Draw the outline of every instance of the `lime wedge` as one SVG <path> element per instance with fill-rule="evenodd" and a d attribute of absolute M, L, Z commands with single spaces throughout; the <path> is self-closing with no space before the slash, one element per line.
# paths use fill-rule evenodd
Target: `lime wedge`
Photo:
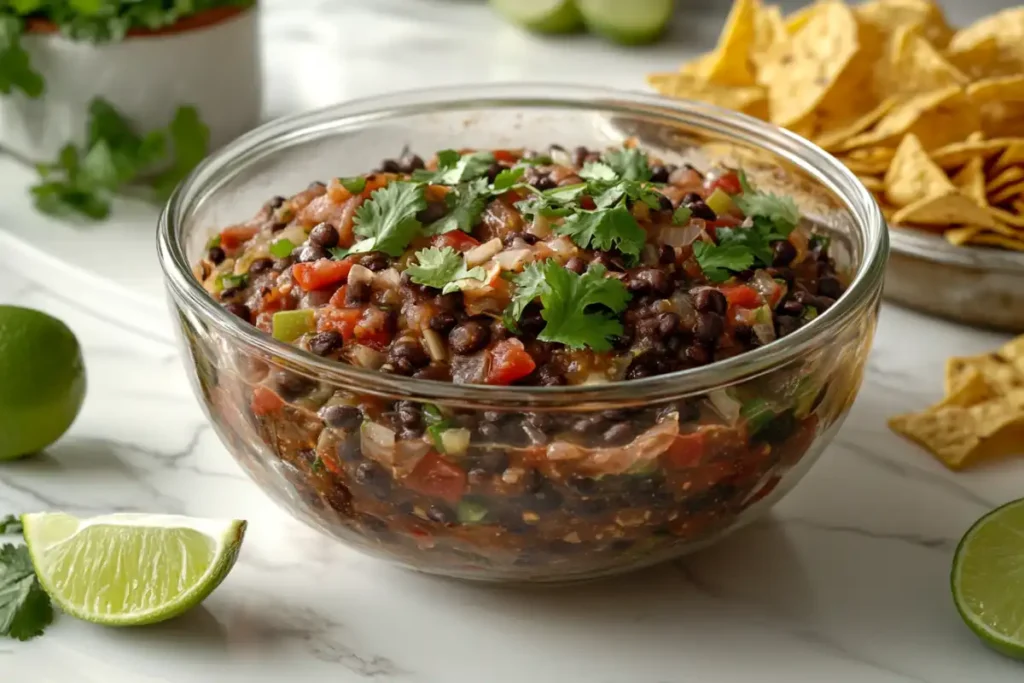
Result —
<path fill-rule="evenodd" d="M 1024 498 L 1003 506 L 983 517 L 971 527 L 959 544 L 954 559 L 951 577 L 952 592 L 955 604 L 965 622 L 983 642 L 1002 654 L 1024 660 Z"/>
<path fill-rule="evenodd" d="M 246 522 L 237 520 L 209 520 L 167 515 L 118 514 L 82 519 L 61 513 L 37 513 L 23 516 L 24 533 L 35 569 L 42 586 L 62 610 L 80 619 L 107 626 L 132 626 L 156 623 L 179 615 L 202 602 L 224 579 L 235 563 L 244 536 Z"/>
<path fill-rule="evenodd" d="M 628 45 L 642 44 L 651 42 L 658 38 L 670 21 L 674 8 L 674 0 L 577 0 L 578 7 L 588 28 L 593 31 L 615 42 Z"/>
<path fill-rule="evenodd" d="M 492 6 L 501 14 L 514 23 L 532 31 L 543 33 L 568 33 L 579 29 L 582 25 L 581 17 L 573 0 L 491 0 Z"/>

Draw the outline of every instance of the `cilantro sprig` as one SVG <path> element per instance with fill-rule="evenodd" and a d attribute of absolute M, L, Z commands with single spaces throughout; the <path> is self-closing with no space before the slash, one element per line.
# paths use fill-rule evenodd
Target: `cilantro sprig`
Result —
<path fill-rule="evenodd" d="M 635 257 L 639 255 L 646 240 L 646 233 L 639 225 L 636 220 L 625 206 L 624 199 L 615 207 L 591 211 L 581 211 L 566 218 L 563 224 L 555 228 L 556 234 L 570 236 L 574 243 L 582 247 L 606 251 L 616 249 L 628 256 Z"/>
<path fill-rule="evenodd" d="M 425 232 L 431 235 L 443 234 L 456 230 L 471 232 L 474 226 L 480 218 L 492 194 L 492 190 L 485 179 L 481 178 L 467 183 L 463 183 L 453 188 L 445 197 L 445 202 L 449 212 L 442 218 L 428 226 Z"/>
<path fill-rule="evenodd" d="M 507 315 L 516 324 L 527 305 L 539 297 L 542 306 L 541 315 L 547 324 L 537 337 L 543 341 L 560 343 L 575 349 L 587 347 L 599 352 L 612 349 L 610 339 L 622 333 L 623 327 L 617 317 L 626 307 L 631 297 L 625 286 L 617 279 L 605 277 L 606 270 L 601 264 L 591 264 L 588 270 L 580 276 L 551 259 L 541 263 L 532 263 L 512 280 L 516 287 Z"/>
<path fill-rule="evenodd" d="M 53 619 L 53 611 L 50 599 L 41 586 L 35 574 L 27 547 L 5 544 L 0 549 L 0 636 L 8 636 L 15 639 L 25 641 L 40 635 Z"/>
<path fill-rule="evenodd" d="M 364 238 L 355 244 L 347 253 L 360 253 L 380 251 L 394 257 L 400 256 L 410 243 L 421 231 L 422 226 L 416 215 L 426 207 L 423 185 L 419 183 L 396 181 L 374 191 L 369 199 L 360 206 L 354 217 L 354 232 Z"/>
<path fill-rule="evenodd" d="M 417 263 L 407 267 L 406 272 L 414 283 L 442 290 L 443 295 L 460 290 L 462 281 L 469 279 L 486 280 L 486 271 L 480 266 L 469 268 L 463 256 L 450 247 L 439 248 L 431 247 L 417 252 L 415 256 Z"/>
<path fill-rule="evenodd" d="M 19 534 L 23 532 L 22 524 L 19 517 L 13 514 L 9 514 L 0 518 L 0 535 L 11 534 Z"/>
<path fill-rule="evenodd" d="M 436 171 L 422 169 L 415 171 L 412 175 L 412 179 L 418 182 L 446 185 L 455 185 L 486 176 L 489 168 L 496 161 L 492 152 L 484 151 L 473 152 L 463 155 L 453 150 L 443 150 L 437 154 L 438 162 L 438 167 Z"/>
<path fill-rule="evenodd" d="M 57 215 L 77 214 L 98 220 L 109 216 L 112 197 L 133 188 L 149 191 L 154 199 L 164 199 L 208 152 L 209 132 L 193 107 L 180 107 L 168 129 L 139 134 L 127 120 L 107 101 L 97 98 L 90 105 L 85 146 L 65 145 L 55 161 L 36 166 L 42 180 L 31 188 L 37 208 L 42 212 Z M 165 170 L 153 175 L 162 165 Z"/>

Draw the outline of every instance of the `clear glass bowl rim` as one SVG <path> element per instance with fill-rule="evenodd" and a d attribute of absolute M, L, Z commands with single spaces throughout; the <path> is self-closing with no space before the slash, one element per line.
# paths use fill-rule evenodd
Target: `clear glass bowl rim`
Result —
<path fill-rule="evenodd" d="M 358 99 L 270 121 L 229 144 L 204 160 L 174 192 L 160 216 L 157 238 L 158 257 L 170 292 L 177 302 L 210 323 L 229 339 L 281 361 L 291 369 L 351 391 L 485 409 L 506 409 L 525 406 L 561 408 L 643 403 L 676 398 L 729 386 L 784 365 L 830 337 L 874 302 L 882 284 L 889 246 L 886 222 L 873 198 L 850 170 L 820 148 L 788 131 L 742 114 L 699 102 L 676 100 L 631 91 L 552 84 L 486 84 L 412 90 Z M 184 227 L 194 207 L 250 165 L 283 148 L 327 136 L 339 130 L 382 122 L 397 117 L 455 110 L 539 107 L 675 119 L 682 125 L 739 140 L 787 160 L 836 195 L 845 204 L 864 240 L 864 254 L 849 288 L 833 307 L 794 333 L 769 345 L 705 366 L 628 382 L 564 387 L 503 387 L 457 384 L 396 376 L 326 360 L 276 339 L 226 312 L 196 280 L 186 254 Z"/>

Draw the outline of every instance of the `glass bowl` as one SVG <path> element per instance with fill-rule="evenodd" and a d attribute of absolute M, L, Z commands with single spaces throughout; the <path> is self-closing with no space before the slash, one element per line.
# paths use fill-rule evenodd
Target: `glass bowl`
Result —
<path fill-rule="evenodd" d="M 355 548 L 413 569 L 467 579 L 527 582 L 572 581 L 622 572 L 673 558 L 714 541 L 760 516 L 799 480 L 832 438 L 855 398 L 875 327 L 888 245 L 883 219 L 871 196 L 843 166 L 804 139 L 753 119 L 708 106 L 624 92 L 549 85 L 488 85 L 403 93 L 362 100 L 275 121 L 242 138 L 207 159 L 175 193 L 160 219 L 159 253 L 194 388 L 224 444 L 257 484 L 292 515 Z M 315 181 L 365 172 L 407 146 L 425 156 L 444 148 L 543 148 L 550 143 L 603 149 L 630 137 L 667 161 L 741 165 L 761 187 L 793 195 L 806 216 L 831 233 L 837 264 L 849 281 L 848 291 L 827 312 L 784 339 L 709 366 L 623 383 L 538 388 L 460 385 L 389 375 L 329 361 L 282 343 L 224 312 L 191 274 L 209 236 L 224 226 L 246 219 L 272 195 L 293 193 Z M 459 456 L 438 456 L 429 437 L 406 438 L 389 427 L 403 410 L 448 421 L 460 434 Z M 626 446 L 594 446 L 589 436 L 621 423 L 634 436 Z M 317 412 L 328 403 L 360 408 L 355 419 L 323 421 Z M 743 414 L 753 404 L 768 412 L 755 431 Z"/>

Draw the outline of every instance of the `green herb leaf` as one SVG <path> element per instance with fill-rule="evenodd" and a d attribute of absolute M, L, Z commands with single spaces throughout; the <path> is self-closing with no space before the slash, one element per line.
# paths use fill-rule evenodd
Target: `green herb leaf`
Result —
<path fill-rule="evenodd" d="M 362 253 L 374 251 L 381 251 L 393 257 L 399 257 L 414 238 L 420 233 L 421 225 L 415 215 L 427 207 L 423 187 L 420 183 L 400 182 L 392 182 L 385 187 L 375 190 L 372 194 L 370 200 L 363 203 L 356 212 L 354 219 L 354 232 L 365 238 L 357 243 L 351 248 L 350 253 Z"/>
<path fill-rule="evenodd" d="M 800 212 L 794 200 L 790 197 L 783 197 L 755 190 L 748 182 L 745 173 L 740 172 L 739 177 L 743 192 L 732 199 L 745 215 L 750 217 L 761 232 L 766 233 L 766 237 L 772 239 L 785 239 L 800 222 Z"/>
<path fill-rule="evenodd" d="M 721 246 L 702 241 L 698 241 L 693 244 L 694 255 L 705 275 L 710 281 L 718 283 L 728 280 L 734 272 L 740 272 L 749 268 L 753 265 L 754 257 L 751 251 L 743 245 Z"/>
<path fill-rule="evenodd" d="M 0 548 L 0 636 L 8 636 L 15 639 L 25 641 L 40 635 L 53 619 L 53 609 L 49 598 L 37 580 L 27 547 L 7 544 Z"/>
<path fill-rule="evenodd" d="M 746 420 L 747 426 L 747 431 L 750 436 L 756 435 L 768 425 L 776 417 L 776 412 L 768 402 L 760 398 L 755 398 L 745 403 L 741 406 L 740 415 Z"/>
<path fill-rule="evenodd" d="M 243 274 L 239 275 L 229 274 L 223 274 L 217 278 L 216 283 L 218 286 L 218 291 L 238 287 L 244 287 L 247 281 L 247 275 Z"/>
<path fill-rule="evenodd" d="M 578 175 L 586 180 L 613 181 L 619 180 L 619 175 L 612 167 L 605 163 L 599 162 L 588 162 L 580 171 Z"/>
<path fill-rule="evenodd" d="M 638 257 L 646 240 L 646 234 L 623 203 L 613 208 L 590 211 L 581 211 L 566 218 L 563 224 L 555 229 L 556 234 L 570 236 L 575 244 L 583 248 L 606 251 L 616 249 L 629 256 Z"/>
<path fill-rule="evenodd" d="M 159 196 L 165 198 L 169 196 L 177 186 L 208 154 L 210 133 L 208 127 L 202 122 L 196 109 L 192 105 L 178 108 L 168 130 L 173 150 L 173 159 L 171 167 L 159 175 L 154 182 L 154 186 Z M 150 161 L 142 165 L 148 165 Z"/>
<path fill-rule="evenodd" d="M 23 20 L 9 14 L 0 15 L 0 93 L 9 94 L 18 89 L 29 97 L 36 98 L 44 92 L 44 82 L 41 74 L 31 67 L 28 54 L 22 46 L 20 40 L 23 29 Z"/>
<path fill-rule="evenodd" d="M 516 167 L 512 168 L 507 168 L 501 171 L 496 177 L 492 187 L 492 193 L 499 194 L 504 192 L 515 186 L 523 176 L 525 171 L 524 167 Z"/>
<path fill-rule="evenodd" d="M 474 279 L 482 281 L 486 278 L 486 271 L 481 267 L 468 268 L 463 256 L 450 247 L 439 249 L 434 246 L 417 252 L 415 256 L 418 263 L 407 267 L 406 272 L 414 283 L 442 290 L 444 294 L 460 290 L 459 282 L 466 279 Z"/>
<path fill-rule="evenodd" d="M 510 305 L 505 314 L 506 321 L 510 321 L 517 326 L 524 310 L 528 305 L 541 295 L 546 288 L 546 284 L 543 265 L 533 262 L 526 266 L 522 272 L 512 278 L 512 282 L 516 285 Z"/>
<path fill-rule="evenodd" d="M 682 205 L 673 211 L 672 223 L 675 225 L 687 225 L 691 219 L 692 213 L 689 207 Z"/>
<path fill-rule="evenodd" d="M 269 247 L 270 254 L 276 258 L 281 259 L 287 258 L 292 252 L 296 248 L 295 244 L 286 238 L 282 238 L 271 243 Z"/>
<path fill-rule="evenodd" d="M 23 531 L 21 522 L 19 517 L 13 514 L 9 514 L 3 517 L 0 517 L 0 535 L 7 534 L 19 534 Z"/>
<path fill-rule="evenodd" d="M 333 260 L 342 260 L 346 258 L 352 252 L 351 248 L 336 247 L 328 250 Z"/>
<path fill-rule="evenodd" d="M 471 182 L 461 184 L 452 189 L 444 198 L 450 212 L 446 216 L 426 227 L 424 232 L 429 235 L 442 234 L 456 230 L 471 232 L 474 226 L 479 220 L 492 193 L 485 179 L 479 179 Z"/>
<path fill-rule="evenodd" d="M 749 251 L 755 262 L 765 266 L 770 266 L 773 260 L 773 249 L 769 238 L 778 239 L 768 232 L 755 225 L 750 227 L 718 228 L 715 233 L 719 247 L 741 247 Z"/>
<path fill-rule="evenodd" d="M 357 177 L 345 178 L 337 178 L 338 182 L 348 191 L 353 194 L 359 194 L 364 190 L 367 182 L 365 177 L 361 176 L 355 176 Z"/>
<path fill-rule="evenodd" d="M 651 176 L 651 171 L 646 153 L 639 149 L 633 148 L 624 148 L 605 152 L 602 156 L 602 161 L 615 172 L 617 176 L 624 180 L 649 181 Z"/>
<path fill-rule="evenodd" d="M 413 180 L 432 184 L 455 185 L 485 176 L 490 166 L 496 161 L 492 152 L 484 151 L 474 152 L 459 156 L 451 150 L 446 150 L 438 154 L 438 171 L 417 170 L 412 175 Z"/>
<path fill-rule="evenodd" d="M 451 421 L 445 419 L 430 425 L 426 429 L 427 434 L 434 446 L 439 452 L 444 453 L 445 451 L 441 434 L 452 426 Z"/>
<path fill-rule="evenodd" d="M 553 188 L 536 194 L 515 204 L 516 208 L 526 216 L 541 215 L 550 218 L 563 217 L 572 213 L 582 195 L 588 191 L 588 183 L 580 183 L 567 186 Z"/>
<path fill-rule="evenodd" d="M 325 470 L 325 464 L 321 457 L 318 454 L 313 461 L 310 466 L 310 471 L 315 474 L 319 474 Z"/>

